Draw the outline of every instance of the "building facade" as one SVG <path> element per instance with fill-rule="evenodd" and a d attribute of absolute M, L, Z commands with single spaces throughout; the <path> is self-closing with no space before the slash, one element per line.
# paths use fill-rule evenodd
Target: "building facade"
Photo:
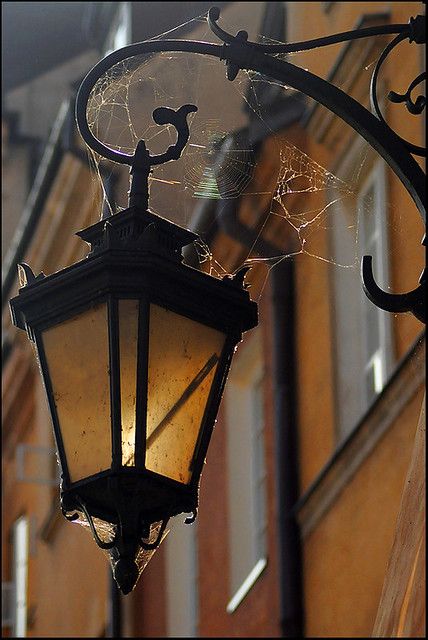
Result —
<path fill-rule="evenodd" d="M 98 6 L 87 23 L 101 35 L 72 59 L 54 65 L 5 93 L 3 123 L 3 306 L 2 537 L 3 633 L 13 637 L 110 637 L 120 622 L 123 637 L 355 637 L 382 636 L 423 637 L 425 632 L 421 449 L 425 370 L 423 325 L 410 314 L 388 314 L 372 306 L 361 292 L 359 262 L 362 255 L 372 254 L 379 284 L 396 292 L 414 289 L 423 265 L 422 226 L 413 203 L 390 169 L 356 133 L 327 110 L 268 79 L 241 71 L 234 83 L 226 81 L 221 63 L 160 56 L 124 71 L 122 87 L 129 101 L 119 120 L 111 117 L 122 93 L 103 88 L 93 114 L 113 145 L 131 146 L 143 130 L 153 146 L 158 140 L 132 104 L 132 98 L 175 108 L 194 99 L 202 119 L 191 121 L 190 151 L 178 164 L 153 175 L 150 207 L 200 234 L 203 242 L 185 260 L 220 277 L 251 265 L 246 280 L 259 307 L 260 324 L 245 336 L 235 355 L 201 480 L 199 516 L 193 525 L 184 525 L 184 515 L 173 519 L 167 536 L 130 595 L 119 598 L 112 587 L 109 562 L 84 528 L 66 522 L 59 510 L 58 472 L 52 432 L 37 363 L 27 337 L 11 325 L 7 302 L 20 288 L 15 263 L 27 262 L 35 272 L 52 273 L 85 257 L 87 251 L 74 232 L 126 206 L 127 172 L 87 155 L 73 122 L 73 96 L 81 78 L 108 51 L 182 27 L 169 38 L 208 39 L 205 3 L 73 3 Z M 363 26 L 402 23 L 423 11 L 423 3 L 339 2 L 221 3 L 221 22 L 229 32 L 246 29 L 261 42 L 302 41 Z M 287 60 L 326 78 L 368 107 L 370 75 L 389 37 L 381 36 L 294 54 Z M 422 70 L 423 56 L 416 46 L 403 43 L 386 65 L 381 80 L 382 105 L 390 125 L 417 145 L 425 139 L 424 122 L 385 100 L 388 90 L 403 92 Z M 150 5 L 152 31 L 143 31 L 144 5 Z"/>

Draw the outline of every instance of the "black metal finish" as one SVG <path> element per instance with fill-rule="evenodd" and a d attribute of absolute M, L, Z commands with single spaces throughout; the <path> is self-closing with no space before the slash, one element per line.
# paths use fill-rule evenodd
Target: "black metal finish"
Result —
<path fill-rule="evenodd" d="M 414 115 L 420 115 L 425 107 L 426 105 L 426 97 L 421 95 L 414 100 L 412 99 L 411 94 L 414 88 L 426 80 L 426 72 L 423 72 L 414 80 L 410 84 L 407 90 L 403 95 L 393 91 L 389 91 L 388 98 L 391 102 L 398 103 L 405 102 L 408 112 Z"/>
<path fill-rule="evenodd" d="M 381 121 L 387 124 L 384 119 L 378 103 L 377 94 L 377 84 L 380 70 L 387 57 L 397 45 L 407 38 L 407 34 L 403 33 L 398 36 L 388 44 L 377 61 L 371 80 L 370 91 L 371 107 Z M 406 93 L 402 95 L 396 93 L 392 91 L 387 96 L 390 101 L 396 103 L 406 102 L 407 110 L 414 115 L 420 115 L 425 107 L 426 100 L 424 96 L 419 96 L 414 103 L 411 97 L 411 93 L 415 87 L 419 85 L 426 77 L 426 73 L 422 73 L 414 80 L 410 84 Z M 412 154 L 424 157 L 426 156 L 426 147 L 421 147 L 413 144 L 399 136 L 400 141 Z"/>
<path fill-rule="evenodd" d="M 411 18 L 408 25 L 392 25 L 359 30 L 345 34 L 294 45 L 271 45 L 264 45 L 248 42 L 246 38 L 234 37 L 220 29 L 216 23 L 220 13 L 214 9 L 208 17 L 212 30 L 228 44 L 225 57 L 229 79 L 234 79 L 238 68 L 252 69 L 261 72 L 296 88 L 325 106 L 354 128 L 383 157 L 403 183 L 415 202 L 424 221 L 426 220 L 426 176 L 410 154 L 426 155 L 426 149 L 413 145 L 396 134 L 385 121 L 378 106 L 376 90 L 378 76 L 381 65 L 395 46 L 405 39 L 420 44 L 426 42 L 425 17 Z M 375 68 L 371 83 L 371 99 L 377 118 L 352 98 L 333 85 L 284 61 L 280 61 L 264 55 L 265 60 L 260 60 L 258 51 L 283 53 L 321 46 L 355 38 L 394 32 L 400 33 L 385 49 Z M 392 294 L 382 291 L 375 281 L 372 270 L 372 261 L 369 256 L 364 256 L 362 264 L 363 289 L 371 301 L 381 308 L 395 312 L 412 312 L 421 322 L 426 322 L 425 309 L 424 285 L 426 278 L 425 269 L 420 280 L 420 286 L 408 294 Z M 413 113 L 421 114 L 425 104 L 425 98 L 421 95 L 414 103 L 409 96 L 411 92 L 423 79 L 423 73 L 411 83 L 407 92 L 403 98 Z M 402 98 L 392 93 L 392 101 Z"/>
<path fill-rule="evenodd" d="M 369 299 L 380 308 L 391 313 L 406 312 L 411 311 L 421 322 L 426 323 L 426 269 L 422 273 L 419 286 L 415 289 L 409 292 L 402 294 L 390 294 L 382 290 L 376 283 L 373 275 L 372 260 L 372 256 L 364 256 L 362 260 L 362 278 L 364 290 Z"/>
<path fill-rule="evenodd" d="M 196 105 L 186 104 L 175 111 L 166 107 L 160 107 L 154 110 L 152 116 L 155 123 L 160 125 L 171 124 L 177 129 L 177 140 L 175 144 L 170 146 L 164 153 L 157 156 L 151 156 L 147 149 L 144 141 L 140 140 L 137 145 L 134 156 L 127 156 L 128 160 L 127 163 L 131 165 L 131 187 L 129 197 L 129 206 L 135 206 L 145 210 L 148 206 L 149 193 L 148 180 L 152 167 L 172 160 L 176 160 L 180 157 L 189 137 L 189 128 L 187 122 L 187 117 L 189 113 L 197 111 Z M 125 155 L 104 147 L 104 153 L 108 153 L 117 162 L 127 162 L 122 158 Z"/>
<path fill-rule="evenodd" d="M 340 33 L 311 40 L 296 43 L 271 45 L 252 42 L 247 42 L 253 48 L 269 54 L 287 54 L 300 51 L 304 51 L 329 45 L 362 38 L 388 34 L 405 33 L 408 38 L 412 37 L 413 31 L 411 24 L 393 24 L 364 28 Z M 218 7 L 214 7 L 209 10 L 207 18 L 211 31 L 225 43 L 230 44 L 235 41 L 236 36 L 230 34 L 220 27 L 217 23 L 220 17 L 220 11 Z"/>
<path fill-rule="evenodd" d="M 122 617 L 121 596 L 120 591 L 116 583 L 112 574 L 110 574 L 110 630 L 109 637 L 114 638 L 122 638 Z"/>

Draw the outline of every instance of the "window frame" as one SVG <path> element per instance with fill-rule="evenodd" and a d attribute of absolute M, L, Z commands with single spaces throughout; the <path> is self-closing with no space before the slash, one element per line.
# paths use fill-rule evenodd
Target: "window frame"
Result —
<path fill-rule="evenodd" d="M 165 541 L 166 569 L 166 615 L 167 637 L 198 637 L 199 617 L 198 563 L 198 550 L 197 521 L 191 524 L 185 524 L 183 514 L 171 519 L 168 527 L 170 531 Z M 180 603 L 184 593 L 186 601 L 186 612 L 183 619 Z M 178 591 L 180 595 L 177 600 L 174 595 Z"/>
<path fill-rule="evenodd" d="M 351 433 L 382 392 L 394 369 L 395 359 L 393 328 L 391 315 L 375 306 L 381 334 L 381 388 L 367 400 L 365 390 L 367 357 L 361 353 L 356 362 L 351 363 L 357 370 L 359 380 L 352 383 L 352 390 L 358 390 L 346 412 L 347 416 L 351 413 L 354 417 L 347 422 L 344 418 L 343 402 L 346 397 L 346 383 L 342 379 L 344 358 L 340 343 L 346 331 L 339 333 L 338 328 L 343 320 L 344 313 L 341 309 L 341 299 L 340 290 L 344 285 L 337 276 L 337 266 L 330 271 L 330 291 L 331 303 L 330 307 L 331 331 L 333 336 L 331 353 L 333 369 L 335 430 L 336 445 L 340 445 Z M 332 210 L 335 216 L 345 216 L 345 223 L 351 227 L 357 219 L 358 223 L 355 240 L 359 262 L 365 252 L 364 243 L 359 236 L 362 226 L 359 203 L 374 183 L 375 197 L 373 213 L 379 238 L 381 268 L 376 275 L 380 284 L 387 288 L 390 282 L 390 271 L 388 245 L 387 209 L 388 179 L 387 168 L 383 160 L 360 138 L 356 138 L 332 170 L 342 180 L 352 185 L 354 198 L 351 204 L 339 201 Z M 359 264 L 355 270 L 359 285 L 358 316 L 356 320 L 357 330 L 361 331 L 361 352 L 366 349 L 367 340 L 366 323 L 364 317 L 368 305 L 372 305 L 362 289 Z M 333 261 L 343 262 L 343 257 L 338 259 L 336 255 L 339 245 L 346 246 L 353 242 L 351 238 L 345 242 L 340 236 L 333 221 L 328 240 Z M 333 202 L 337 194 L 327 191 L 328 202 Z"/>
<path fill-rule="evenodd" d="M 30 543 L 30 522 L 27 515 L 23 514 L 15 520 L 12 526 L 12 543 L 13 547 L 12 570 L 12 582 L 14 586 L 13 608 L 14 610 L 12 630 L 13 637 L 26 637 L 27 631 L 28 603 L 28 583 Z M 24 541 L 24 547 L 21 546 Z"/>
<path fill-rule="evenodd" d="M 119 2 L 116 13 L 104 44 L 104 57 L 114 51 L 123 47 L 129 44 L 131 39 L 131 25 L 132 19 L 130 1 Z"/>
<path fill-rule="evenodd" d="M 373 267 L 377 281 L 385 291 L 390 285 L 390 270 L 388 262 L 388 238 L 386 214 L 386 172 L 384 163 L 379 159 L 373 165 L 358 191 L 357 201 L 360 230 L 359 238 L 363 237 L 360 243 L 360 255 L 372 254 L 367 243 L 376 244 L 376 251 L 373 257 Z M 375 307 L 378 324 L 379 339 L 377 351 L 371 354 L 367 352 L 368 334 L 368 322 L 363 322 L 365 353 L 364 375 L 366 383 L 369 367 L 373 367 L 375 388 L 371 398 L 366 396 L 364 405 L 368 408 L 385 386 L 392 369 L 392 333 L 391 318 L 389 313 Z M 375 225 L 374 235 L 367 239 L 364 215 L 361 211 L 362 202 L 372 187 L 374 191 L 373 213 Z M 366 304 L 374 304 L 369 301 L 363 292 L 363 299 Z M 376 377 L 381 378 L 376 382 Z M 380 366 L 380 370 L 376 371 Z"/>
<path fill-rule="evenodd" d="M 267 475 L 265 437 L 264 396 L 263 384 L 264 378 L 264 369 L 260 335 L 256 332 L 235 356 L 225 393 L 225 409 L 227 444 L 228 495 L 229 517 L 228 537 L 230 554 L 229 593 L 225 611 L 231 615 L 243 601 L 267 566 L 268 562 Z M 237 484 L 232 491 L 230 485 L 236 481 L 250 492 L 246 502 L 250 505 L 249 512 L 242 514 L 247 520 L 247 531 L 251 532 L 252 539 L 246 549 L 251 555 L 246 558 L 251 566 L 245 576 L 241 576 L 239 580 L 233 574 L 233 561 L 238 548 L 243 549 L 237 538 L 238 521 L 234 499 L 237 491 Z M 252 420 L 247 449 L 251 460 L 240 458 L 241 467 L 237 467 L 235 440 L 238 436 L 239 428 L 243 431 L 247 425 L 246 418 L 249 414 L 254 418 L 254 409 L 252 405 L 254 399 L 253 390 L 261 386 L 262 407 L 261 412 L 263 425 L 261 429 Z M 264 522 L 260 528 L 256 513 L 260 508 L 260 495 L 256 489 L 260 481 L 262 486 Z M 256 452 L 256 440 L 260 440 L 261 433 L 263 449 L 262 454 Z M 246 476 L 239 478 L 246 466 L 250 481 Z M 260 474 L 260 461 L 262 460 L 263 468 Z M 240 419 L 242 424 L 236 425 Z M 241 454 L 245 449 L 241 448 Z"/>

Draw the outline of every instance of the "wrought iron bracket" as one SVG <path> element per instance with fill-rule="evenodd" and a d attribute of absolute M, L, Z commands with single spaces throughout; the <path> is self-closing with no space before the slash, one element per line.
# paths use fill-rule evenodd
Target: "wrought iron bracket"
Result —
<path fill-rule="evenodd" d="M 185 105 L 176 112 L 163 107 L 153 113 L 154 122 L 165 121 L 174 125 L 178 133 L 177 144 L 156 158 L 151 158 L 141 141 L 134 156 L 119 153 L 108 148 L 95 138 L 89 128 L 86 117 L 86 108 L 90 93 L 97 80 L 111 67 L 121 61 L 136 55 L 164 52 L 185 52 L 212 56 L 225 61 L 229 80 L 234 80 L 241 69 L 250 70 L 294 88 L 326 107 L 354 129 L 385 161 L 403 184 L 415 203 L 424 222 L 426 218 L 426 175 L 412 155 L 426 155 L 426 150 L 403 139 L 386 123 L 379 109 L 376 92 L 376 86 L 381 66 L 388 55 L 400 42 L 407 40 L 411 43 L 422 44 L 426 42 L 425 16 L 412 17 L 407 24 L 390 24 L 354 30 L 303 42 L 269 45 L 249 41 L 247 32 L 240 30 L 236 36 L 228 33 L 217 24 L 221 12 L 214 6 L 209 12 L 207 18 L 211 30 L 222 41 L 221 45 L 195 41 L 177 40 L 148 41 L 127 46 L 110 54 L 94 67 L 85 78 L 79 90 L 76 102 L 76 119 L 83 138 L 92 149 L 103 156 L 116 162 L 134 165 L 133 174 L 135 180 L 137 171 L 143 172 L 131 192 L 131 199 L 137 193 L 140 202 L 146 202 L 148 191 L 142 185 L 152 166 L 173 159 L 180 154 L 188 137 L 187 114 L 197 109 L 192 105 Z M 374 114 L 343 91 L 329 82 L 274 55 L 307 50 L 347 41 L 393 33 L 396 37 L 386 46 L 375 68 L 371 84 L 371 98 Z M 420 286 L 407 294 L 395 294 L 383 292 L 376 284 L 371 268 L 372 261 L 365 256 L 363 260 L 363 287 L 371 301 L 378 306 L 395 312 L 410 311 L 420 320 L 424 317 L 422 313 L 425 276 L 421 277 Z M 421 74 L 411 82 L 405 94 L 389 93 L 389 99 L 393 102 L 404 102 L 410 113 L 417 115 L 423 112 L 426 101 L 424 95 L 413 99 L 410 94 L 423 80 L 425 75 Z"/>
<path fill-rule="evenodd" d="M 379 107 L 377 96 L 377 83 L 381 66 L 391 51 L 401 42 L 407 39 L 418 44 L 426 43 L 426 23 L 424 15 L 409 19 L 409 24 L 384 26 L 358 30 L 305 42 L 281 45 L 265 45 L 248 41 L 248 33 L 240 31 L 235 37 L 226 32 L 217 24 L 220 14 L 218 8 L 212 8 L 207 16 L 210 29 L 225 43 L 223 57 L 226 62 L 228 80 L 234 80 L 240 68 L 254 68 L 257 63 L 256 52 L 261 51 L 267 53 L 288 53 L 293 51 L 306 50 L 346 40 L 388 33 L 399 33 L 386 47 L 377 63 L 371 79 L 370 92 L 372 108 L 378 119 L 385 128 L 383 135 L 390 136 L 392 143 L 386 151 L 382 147 L 380 134 L 373 128 L 373 115 L 360 105 L 356 112 L 349 119 L 341 107 L 340 94 L 347 97 L 345 101 L 352 110 L 357 103 L 349 96 L 330 84 L 306 72 L 311 83 L 307 90 L 287 79 L 288 83 L 314 98 L 346 121 L 372 145 L 384 158 L 395 172 L 404 182 L 391 161 L 392 150 L 396 159 L 402 145 L 403 159 L 409 159 L 410 154 L 422 156 L 426 156 L 426 149 L 415 145 L 397 135 L 386 122 Z M 426 322 L 425 286 L 426 278 L 426 269 L 422 273 L 419 286 L 410 292 L 403 294 L 393 294 L 385 292 L 377 285 L 373 273 L 371 256 L 363 256 L 361 270 L 363 289 L 370 301 L 380 308 L 394 313 L 411 311 L 421 322 Z M 414 101 L 410 95 L 414 89 L 426 79 L 426 73 L 422 73 L 410 84 L 406 93 L 401 95 L 391 91 L 388 96 L 389 101 L 398 103 L 405 102 L 408 111 L 414 115 L 420 115 L 425 108 L 426 100 L 425 96 L 418 96 Z M 405 185 L 415 201 L 414 183 L 411 178 L 412 165 L 410 161 Z M 425 192 L 421 182 L 421 199 L 418 208 L 425 221 Z M 415 177 L 420 172 L 414 162 Z M 279 79 L 279 74 L 271 73 L 272 77 Z M 367 127 L 367 134 L 363 134 L 363 127 Z M 283 60 L 282 65 L 289 64 Z"/>
<path fill-rule="evenodd" d="M 155 123 L 159 125 L 163 125 L 170 124 L 174 126 L 177 132 L 177 140 L 175 144 L 170 146 L 164 153 L 157 156 L 151 156 L 146 147 L 144 140 L 140 140 L 137 145 L 134 155 L 129 157 L 128 163 L 131 165 L 131 186 L 129 194 L 129 207 L 133 206 L 141 209 L 146 210 L 148 206 L 149 192 L 149 185 L 148 181 L 152 167 L 180 158 L 182 152 L 189 138 L 189 129 L 187 121 L 187 116 L 191 113 L 197 111 L 197 106 L 190 104 L 186 104 L 176 110 L 165 107 L 160 107 L 154 110 L 152 116 Z"/>

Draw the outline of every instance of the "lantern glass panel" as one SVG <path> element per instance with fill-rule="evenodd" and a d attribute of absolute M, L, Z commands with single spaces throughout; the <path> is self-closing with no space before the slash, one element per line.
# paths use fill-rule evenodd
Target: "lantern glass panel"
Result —
<path fill-rule="evenodd" d="M 42 334 L 42 338 L 55 404 L 71 482 L 77 481 L 111 467 L 112 457 L 110 403 L 109 356 L 107 305 L 105 303 L 94 307 L 69 320 L 45 330 Z"/>
<path fill-rule="evenodd" d="M 225 335 L 219 331 L 156 305 L 150 304 L 147 415 L 146 468 L 185 484 L 190 483 L 192 472 L 191 465 L 211 388 L 225 341 Z"/>
<path fill-rule="evenodd" d="M 122 436 L 122 465 L 127 466 L 135 466 L 136 405 L 137 367 L 137 356 L 139 305 L 139 300 L 119 300 L 119 334 L 120 368 L 121 414 Z"/>

